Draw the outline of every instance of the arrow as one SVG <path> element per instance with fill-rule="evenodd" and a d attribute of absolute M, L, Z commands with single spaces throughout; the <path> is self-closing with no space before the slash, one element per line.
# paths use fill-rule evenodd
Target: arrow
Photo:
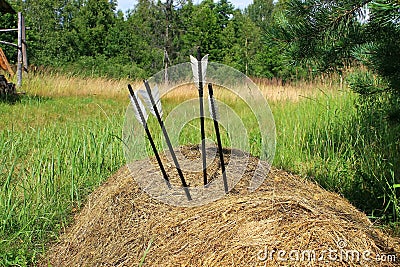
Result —
<path fill-rule="evenodd" d="M 218 106 L 213 95 L 213 91 L 212 84 L 210 83 L 208 84 L 209 94 L 209 107 L 210 113 L 214 123 L 214 126 L 216 134 L 219 153 L 221 168 L 222 173 L 223 177 L 223 181 L 225 193 L 229 193 L 225 167 L 223 153 L 222 144 L 220 136 L 219 126 L 218 121 L 220 116 L 219 115 Z"/>
<path fill-rule="evenodd" d="M 161 160 L 160 158 L 152 137 L 147 125 L 148 115 L 142 102 L 139 98 L 138 99 L 137 93 L 134 92 L 130 84 L 128 84 L 128 89 L 130 93 L 130 99 L 132 104 L 136 119 L 141 123 L 147 135 L 156 158 L 159 165 L 165 181 L 169 189 L 171 189 L 172 188 L 168 177 Z"/>
<path fill-rule="evenodd" d="M 161 100 L 159 91 L 157 86 L 155 86 L 151 92 L 151 94 L 153 97 L 154 101 L 156 104 L 156 109 L 157 109 L 162 119 L 163 115 Z M 140 90 L 138 92 L 145 102 L 151 113 L 156 117 L 157 117 L 155 109 L 153 108 L 153 104 L 149 95 L 147 92 L 148 91 Z"/>
<path fill-rule="evenodd" d="M 189 190 L 180 167 L 174 151 L 172 146 L 167 132 L 165 128 L 164 123 L 162 120 L 162 109 L 161 105 L 160 96 L 158 92 L 153 93 L 147 80 L 144 81 L 146 91 L 141 90 L 140 93 L 142 96 L 145 95 L 144 99 L 150 99 L 150 101 L 145 100 L 146 105 L 152 104 L 148 108 L 150 109 L 151 113 L 155 115 L 158 121 L 161 128 L 169 149 L 182 184 L 184 190 L 189 201 L 192 200 Z M 161 112 L 159 112 L 158 105 L 159 104 Z"/>
<path fill-rule="evenodd" d="M 193 76 L 196 87 L 197 86 L 199 93 L 200 114 L 201 134 L 202 143 L 201 148 L 202 152 L 203 174 L 204 186 L 206 186 L 208 182 L 207 181 L 207 173 L 205 143 L 205 137 L 204 114 L 204 109 L 203 96 L 204 98 L 203 89 L 203 85 L 205 82 L 206 73 L 208 61 L 208 54 L 201 58 L 201 53 L 200 48 L 198 48 L 197 55 L 197 59 L 192 56 L 190 56 L 192 70 L 193 72 Z"/>

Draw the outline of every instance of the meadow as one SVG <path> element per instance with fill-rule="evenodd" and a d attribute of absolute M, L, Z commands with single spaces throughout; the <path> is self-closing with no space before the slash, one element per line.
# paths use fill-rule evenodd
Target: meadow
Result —
<path fill-rule="evenodd" d="M 36 262 L 46 250 L 46 244 L 56 241 L 60 232 L 73 221 L 73 216 L 84 204 L 86 196 L 100 185 L 112 174 L 125 164 L 121 138 L 126 109 L 129 103 L 126 87 L 128 80 L 111 80 L 103 78 L 78 78 L 55 74 L 38 74 L 27 77 L 21 90 L 27 93 L 15 99 L 0 99 L 0 266 L 25 266 Z M 277 144 L 274 165 L 316 181 L 326 189 L 340 193 L 373 219 L 379 219 L 395 227 L 400 213 L 395 189 L 400 186 L 396 181 L 398 173 L 399 150 L 398 133 L 395 128 L 371 115 L 371 120 L 367 121 L 365 114 L 360 115 L 356 108 L 358 96 L 340 86 L 339 82 L 331 79 L 282 85 L 279 81 L 257 79 L 256 82 L 267 99 L 274 115 L 277 133 Z M 169 96 L 162 99 L 167 112 L 187 96 Z M 184 142 L 197 139 L 189 136 Z"/>

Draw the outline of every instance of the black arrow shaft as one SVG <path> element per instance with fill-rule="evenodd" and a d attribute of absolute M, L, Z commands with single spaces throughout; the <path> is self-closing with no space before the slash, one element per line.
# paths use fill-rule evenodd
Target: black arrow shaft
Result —
<path fill-rule="evenodd" d="M 208 181 L 207 180 L 207 169 L 206 156 L 205 131 L 204 110 L 204 104 L 203 97 L 204 99 L 203 86 L 203 81 L 204 77 L 202 77 L 203 73 L 202 66 L 202 60 L 200 48 L 198 48 L 197 55 L 198 66 L 199 88 L 199 97 L 200 113 L 200 117 L 201 139 L 201 147 L 202 155 L 203 175 L 204 185 L 207 185 Z"/>
<path fill-rule="evenodd" d="M 149 131 L 148 127 L 145 127 L 145 130 L 150 142 L 152 148 L 155 154 L 155 156 L 160 167 L 160 169 L 163 175 L 168 187 L 171 189 L 172 188 L 168 177 L 163 165 L 160 157 L 157 151 L 156 147 L 152 138 L 151 137 L 150 131 Z"/>
<path fill-rule="evenodd" d="M 163 165 L 152 137 L 150 132 L 147 126 L 147 123 L 139 104 L 138 100 L 135 95 L 130 84 L 129 83 L 128 87 L 130 94 L 132 97 L 134 101 L 137 110 L 142 121 L 142 124 L 148 137 L 151 146 L 156 158 L 158 164 L 163 175 L 165 181 L 168 187 L 171 189 L 171 185 L 167 174 Z"/>
<path fill-rule="evenodd" d="M 211 82 L 210 84 L 209 82 L 208 86 L 211 105 L 213 121 L 216 134 L 217 142 L 219 153 L 221 168 L 225 193 L 228 193 L 229 191 L 226 174 L 224 160 L 222 145 L 221 139 L 220 136 L 219 126 L 218 122 L 216 118 L 216 109 L 213 103 L 213 90 Z"/>
<path fill-rule="evenodd" d="M 167 144 L 172 157 L 177 171 L 186 194 L 188 200 L 192 200 L 192 199 L 189 192 L 188 187 L 176 156 L 171 143 L 170 140 L 169 136 L 166 130 L 156 104 L 152 94 L 151 89 L 148 83 L 145 79 L 144 83 L 149 97 L 154 110 L 158 121 L 161 128 Z"/>

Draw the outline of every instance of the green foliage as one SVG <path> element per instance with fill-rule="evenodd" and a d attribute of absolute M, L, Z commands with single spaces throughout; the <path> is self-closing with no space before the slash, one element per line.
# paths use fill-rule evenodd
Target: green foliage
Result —
<path fill-rule="evenodd" d="M 280 42 L 276 33 L 279 28 L 277 21 L 279 21 L 282 17 L 282 13 L 284 9 L 280 0 L 277 4 L 272 3 L 275 1 L 260 1 L 256 0 L 244 10 L 244 14 L 253 21 L 255 25 L 259 28 L 261 32 L 258 36 L 259 40 L 257 41 L 254 56 L 251 60 L 251 62 L 254 66 L 254 71 L 252 75 L 260 77 L 266 77 L 270 78 L 275 77 L 279 77 L 285 80 L 295 80 L 303 78 L 307 78 L 307 73 L 301 65 L 296 65 L 292 54 L 286 53 L 288 47 L 285 42 Z"/>
<path fill-rule="evenodd" d="M 245 12 L 252 21 L 255 22 L 258 27 L 265 32 L 268 32 L 273 21 L 274 17 L 273 18 L 273 13 L 275 9 L 275 7 L 273 3 L 275 1 L 271 0 L 266 1 L 264 0 L 254 0 L 253 3 L 246 8 Z"/>
<path fill-rule="evenodd" d="M 73 24 L 72 28 L 76 31 L 75 50 L 78 55 L 85 56 L 94 56 L 104 54 L 107 46 L 107 38 L 105 38 L 105 34 L 114 26 L 115 16 L 113 8 L 113 5 L 106 0 L 87 0 L 85 4 L 81 6 L 72 22 Z"/>
<path fill-rule="evenodd" d="M 400 6 L 397 1 L 363 1 L 359 0 L 347 1 L 327 1 L 310 0 L 304 1 L 293 0 L 285 2 L 285 7 L 278 18 L 276 26 L 273 31 L 275 37 L 288 45 L 290 55 L 296 60 L 304 63 L 320 72 L 331 71 L 340 71 L 347 66 L 352 66 L 355 60 L 367 67 L 369 71 L 379 75 L 384 80 L 388 82 L 388 86 L 382 91 L 392 91 L 394 98 L 398 97 L 400 89 L 400 42 L 397 37 L 400 33 L 400 17 L 399 12 Z M 365 87 L 365 80 L 358 74 L 360 85 L 358 86 L 353 78 L 352 86 L 357 92 L 365 94 L 375 93 L 382 90 L 382 88 Z M 369 15 L 365 14 L 368 7 Z"/>
<path fill-rule="evenodd" d="M 0 18 L 0 22 L 1 28 L 8 29 L 16 29 L 17 27 L 17 19 L 16 15 L 8 14 L 1 14 Z M 16 62 L 17 57 L 17 51 L 15 47 L 8 46 L 4 45 L 0 45 L 3 50 L 8 60 L 11 64 Z M 0 33 L 0 37 L 1 36 L 0 40 L 5 41 L 11 43 L 17 44 L 17 33 L 15 30 L 14 32 L 4 33 Z"/>
<path fill-rule="evenodd" d="M 195 54 L 197 47 L 201 46 L 203 53 L 209 54 L 212 61 L 227 64 L 240 70 L 251 76 L 268 77 L 279 76 L 283 78 L 291 78 L 295 72 L 286 62 L 287 56 L 282 57 L 282 46 L 272 41 L 267 34 L 274 20 L 275 8 L 273 1 L 257 1 L 244 10 L 235 10 L 234 6 L 227 0 L 212 1 L 206 0 L 194 5 L 192 0 L 178 1 L 169 0 L 164 2 L 151 0 L 141 0 L 125 14 L 116 10 L 116 1 L 74 0 L 29 0 L 25 1 L 10 0 L 16 9 L 23 12 L 26 19 L 26 25 L 31 28 L 27 33 L 29 63 L 37 66 L 54 67 L 58 69 L 66 69 L 71 73 L 93 74 L 117 77 L 126 77 L 128 72 L 131 78 L 143 78 L 159 71 L 167 64 L 176 64 L 189 61 L 189 54 Z M 2 16 L 0 21 L 3 25 L 16 24 L 16 16 Z M 15 48 L 7 48 L 7 53 L 15 62 L 16 54 Z M 84 70 L 78 69 L 70 70 L 84 66 Z M 94 62 L 89 64 L 84 62 Z M 112 64 L 116 64 L 114 69 Z"/>
<path fill-rule="evenodd" d="M 82 56 L 78 58 L 73 62 L 67 65 L 62 64 L 55 67 L 57 71 L 71 75 L 75 76 L 92 77 L 115 77 L 140 79 L 144 79 L 149 76 L 145 71 L 133 63 L 128 63 L 120 58 L 108 58 L 103 55 L 99 55 L 95 57 L 89 56 Z"/>
<path fill-rule="evenodd" d="M 320 72 L 333 71 L 341 70 L 352 62 L 351 53 L 353 46 L 363 42 L 363 26 L 358 19 L 364 5 L 364 1 L 327 1 L 311 0 L 305 1 L 293 0 L 285 3 L 284 7 L 278 17 L 277 22 L 273 30 L 273 36 L 282 42 L 289 44 L 288 51 L 294 59 Z"/>
<path fill-rule="evenodd" d="M 388 86 L 387 82 L 385 82 L 382 78 L 375 75 L 369 71 L 361 71 L 359 70 L 352 73 L 348 76 L 347 81 L 349 86 L 353 91 L 362 95 L 370 95 L 383 92 L 387 90 Z"/>

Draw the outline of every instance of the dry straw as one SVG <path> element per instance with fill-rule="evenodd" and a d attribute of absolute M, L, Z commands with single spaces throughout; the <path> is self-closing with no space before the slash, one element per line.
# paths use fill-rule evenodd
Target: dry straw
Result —
<path fill-rule="evenodd" d="M 314 183 L 281 170 L 272 169 L 259 189 L 251 194 L 246 190 L 258 160 L 252 157 L 242 181 L 226 197 L 205 206 L 193 208 L 175 207 L 156 202 L 138 187 L 133 176 L 157 172 L 157 165 L 148 164 L 148 160 L 135 162 L 131 167 L 136 173 L 132 173 L 125 167 L 108 179 L 106 183 L 91 194 L 83 210 L 75 216 L 75 222 L 51 248 L 41 265 L 62 266 L 138 266 L 142 260 L 144 266 L 395 266 L 395 263 L 375 261 L 378 256 L 388 255 L 387 260 L 397 256 L 399 249 L 398 240 L 390 237 L 372 225 L 366 216 L 337 194 L 327 192 Z M 349 258 L 335 261 L 329 259 L 327 254 L 323 256 L 326 261 L 318 261 L 324 251 L 335 250 L 339 251 L 360 253 L 360 261 L 348 253 Z M 299 261 L 281 261 L 276 252 L 263 260 L 264 251 L 274 251 L 292 252 L 294 258 L 297 250 L 299 254 Z M 220 177 L 220 172 L 211 166 L 209 175 Z M 317 258 L 313 261 L 308 255 L 315 251 Z M 367 251 L 370 261 L 363 261 L 362 257 Z M 194 148 L 184 147 L 188 155 Z M 172 182 L 177 181 L 178 177 L 171 177 Z M 198 180 L 202 181 L 202 174 L 198 174 Z M 174 173 L 172 167 L 169 173 Z"/>
<path fill-rule="evenodd" d="M 59 74 L 39 74 L 28 76 L 28 80 L 22 89 L 30 94 L 37 95 L 44 95 L 49 97 L 70 96 L 97 96 L 126 99 L 126 84 L 133 82 L 132 86 L 135 90 L 142 85 L 141 81 L 133 81 L 126 79 L 117 80 L 113 79 L 91 77 L 85 78 L 71 76 Z M 292 83 L 288 82 L 284 83 L 281 79 L 252 78 L 268 101 L 274 102 L 279 101 L 290 101 L 295 102 L 308 97 L 313 97 L 321 94 L 321 91 L 328 93 L 333 90 L 337 90 L 338 86 L 332 83 L 332 79 L 322 79 L 311 82 L 303 81 Z M 183 84 L 178 88 L 176 88 L 162 98 L 177 104 L 188 99 L 194 99 L 198 97 L 197 89 L 194 84 Z M 224 100 L 233 100 L 238 99 L 236 95 L 225 90 L 216 90 L 216 98 Z"/>

